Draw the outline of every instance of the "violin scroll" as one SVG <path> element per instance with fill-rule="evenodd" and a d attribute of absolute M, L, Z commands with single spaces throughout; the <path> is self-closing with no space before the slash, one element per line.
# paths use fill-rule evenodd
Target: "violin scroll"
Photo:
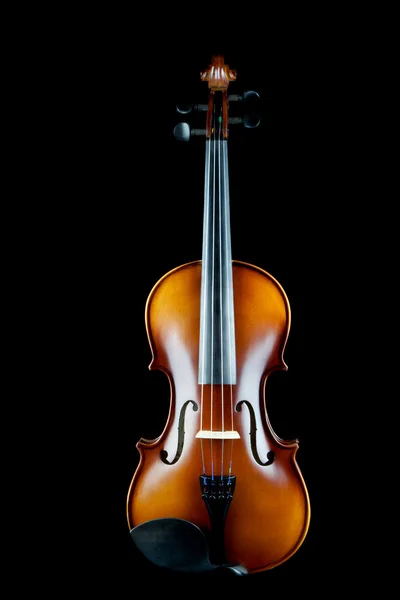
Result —
<path fill-rule="evenodd" d="M 208 86 L 211 92 L 220 91 L 227 91 L 230 81 L 235 81 L 237 77 L 237 73 L 236 70 L 231 70 L 227 64 L 224 64 L 224 57 L 221 55 L 217 55 L 212 58 L 212 62 L 205 71 L 200 72 L 201 81 L 208 81 Z"/>

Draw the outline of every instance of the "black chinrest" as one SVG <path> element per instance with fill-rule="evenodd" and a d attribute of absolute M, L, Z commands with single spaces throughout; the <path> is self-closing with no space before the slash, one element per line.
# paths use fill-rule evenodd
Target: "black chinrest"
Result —
<path fill-rule="evenodd" d="M 190 573 L 201 573 L 217 571 L 235 575 L 245 575 L 248 571 L 241 565 L 232 565 L 228 564 L 218 565 L 212 564 L 209 559 L 209 551 L 206 539 L 202 531 L 194 524 L 186 520 L 175 518 L 161 518 L 145 522 L 133 528 L 130 532 L 131 537 L 136 546 L 146 559 L 157 566 L 174 571 L 180 571 Z"/>

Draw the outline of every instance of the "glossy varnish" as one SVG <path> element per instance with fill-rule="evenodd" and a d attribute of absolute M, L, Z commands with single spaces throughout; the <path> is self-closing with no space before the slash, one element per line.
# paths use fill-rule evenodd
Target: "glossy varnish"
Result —
<path fill-rule="evenodd" d="M 171 392 L 169 417 L 160 437 L 152 441 L 141 439 L 137 445 L 140 453 L 140 462 L 132 481 L 128 496 L 127 513 L 130 528 L 151 519 L 166 517 L 177 517 L 193 522 L 206 532 L 210 527 L 208 514 L 200 492 L 199 478 L 205 461 L 206 471 L 210 471 L 211 453 L 217 475 L 223 463 L 227 473 L 232 456 L 232 472 L 236 477 L 236 486 L 225 524 L 225 550 L 228 561 L 245 565 L 250 573 L 274 567 L 289 558 L 300 546 L 308 530 L 310 515 L 310 505 L 306 487 L 296 461 L 297 440 L 284 441 L 274 433 L 266 412 L 265 386 L 268 375 L 276 369 L 286 369 L 283 354 L 290 326 L 290 307 L 285 293 L 280 285 L 271 275 L 257 267 L 237 261 L 233 262 L 237 374 L 237 385 L 216 386 L 211 399 L 210 386 L 198 385 L 201 267 L 201 261 L 186 264 L 166 274 L 153 288 L 146 305 L 146 325 L 153 356 L 150 368 L 162 370 L 169 379 Z M 222 420 L 222 398 L 225 427 L 231 423 L 241 438 L 232 440 L 201 440 L 195 437 L 203 422 L 203 429 L 208 429 L 212 403 L 213 418 Z M 246 404 L 237 405 L 244 400 L 252 405 L 256 421 L 256 448 L 260 462 L 265 463 L 269 452 L 274 451 L 274 463 L 263 466 L 256 461 L 251 445 L 250 413 Z M 166 450 L 170 462 L 174 460 L 178 445 L 179 418 L 183 407 L 189 400 L 185 413 L 183 451 L 175 464 L 164 464 L 159 453 Z M 214 428 L 218 429 L 220 422 L 214 420 Z"/>

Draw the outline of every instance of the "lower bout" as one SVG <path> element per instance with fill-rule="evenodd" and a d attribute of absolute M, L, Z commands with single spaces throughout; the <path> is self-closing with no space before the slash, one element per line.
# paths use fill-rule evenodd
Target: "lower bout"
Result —
<path fill-rule="evenodd" d="M 307 534 L 310 521 L 310 508 L 307 490 L 300 486 L 297 490 L 297 494 L 285 498 L 275 497 L 260 497 L 258 502 L 251 502 L 237 503 L 233 500 L 226 518 L 224 536 L 227 560 L 232 563 L 239 563 L 244 565 L 249 572 L 255 572 L 270 569 L 288 560 L 301 546 Z"/>
<path fill-rule="evenodd" d="M 256 501 L 241 502 L 240 496 L 234 497 L 226 507 L 226 516 L 223 510 L 215 511 L 201 496 L 200 485 L 192 497 L 186 495 L 172 494 L 160 491 L 152 498 L 148 496 L 132 497 L 128 505 L 128 522 L 130 529 L 141 524 L 159 519 L 180 519 L 193 524 L 201 530 L 207 543 L 210 562 L 216 564 L 226 563 L 244 566 L 249 573 L 271 569 L 287 560 L 299 549 L 307 534 L 310 518 L 310 509 L 306 491 L 298 493 L 296 498 L 289 502 L 280 502 L 278 498 L 260 498 Z"/>

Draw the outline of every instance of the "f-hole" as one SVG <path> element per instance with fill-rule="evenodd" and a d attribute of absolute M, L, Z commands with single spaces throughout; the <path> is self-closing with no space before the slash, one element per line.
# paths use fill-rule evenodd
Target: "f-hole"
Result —
<path fill-rule="evenodd" d="M 160 457 L 163 462 L 168 465 L 175 464 L 179 459 L 183 451 L 184 443 L 185 430 L 184 429 L 184 423 L 186 410 L 189 404 L 193 404 L 193 411 L 198 411 L 198 406 L 193 400 L 187 400 L 182 407 L 180 414 L 178 426 L 178 443 L 176 455 L 172 461 L 167 460 L 168 452 L 164 449 L 160 451 Z"/>
<path fill-rule="evenodd" d="M 257 428 L 256 425 L 256 420 L 254 410 L 250 402 L 243 400 L 238 403 L 236 407 L 236 412 L 241 412 L 243 403 L 248 407 L 250 419 L 250 433 L 249 431 L 250 438 L 251 448 L 253 456 L 257 463 L 262 466 L 267 466 L 272 464 L 275 459 L 275 455 L 273 451 L 269 451 L 267 454 L 267 462 L 262 462 L 258 454 L 257 448 L 256 435 Z"/>

